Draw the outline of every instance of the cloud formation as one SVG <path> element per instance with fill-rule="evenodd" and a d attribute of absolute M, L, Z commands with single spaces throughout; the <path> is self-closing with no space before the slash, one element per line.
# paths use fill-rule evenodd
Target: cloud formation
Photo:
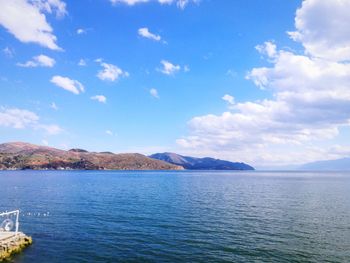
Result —
<path fill-rule="evenodd" d="M 343 61 L 350 60 L 350 18 L 349 11 L 350 1 L 348 0 L 325 1 L 319 0 L 309 0 L 304 2 L 303 0 L 302 7 L 297 10 L 295 21 L 296 32 L 288 32 L 293 39 L 301 43 L 304 47 L 307 54 L 311 56 L 336 61 Z"/>
<path fill-rule="evenodd" d="M 13 57 L 15 53 L 13 49 L 9 47 L 4 47 L 6 48 L 2 49 L 2 51 L 5 55 L 6 56 L 10 58 L 11 58 Z"/>
<path fill-rule="evenodd" d="M 160 98 L 158 93 L 157 89 L 153 88 L 151 90 L 150 88 L 150 93 L 152 97 L 159 99 Z"/>
<path fill-rule="evenodd" d="M 122 69 L 115 65 L 106 63 L 101 60 L 102 59 L 97 59 L 96 62 L 100 63 L 103 69 L 98 72 L 97 77 L 102 80 L 106 81 L 110 81 L 113 82 L 117 80 L 122 77 L 128 77 L 129 75 L 129 73 L 125 71 L 122 70 Z"/>
<path fill-rule="evenodd" d="M 229 104 L 232 105 L 234 105 L 235 101 L 234 102 L 234 97 L 228 94 L 226 94 L 221 98 Z"/>
<path fill-rule="evenodd" d="M 180 71 L 181 67 L 180 65 L 176 65 L 166 60 L 161 60 L 162 68 L 158 70 L 164 74 L 169 75 L 173 75 L 177 72 Z"/>
<path fill-rule="evenodd" d="M 76 30 L 76 33 L 79 35 L 86 34 L 87 31 L 85 29 L 81 28 L 80 28 Z"/>
<path fill-rule="evenodd" d="M 84 87 L 79 81 L 71 79 L 70 78 L 57 75 L 56 75 L 52 77 L 50 81 L 57 86 L 73 93 L 78 95 L 79 94 L 85 91 Z"/>
<path fill-rule="evenodd" d="M 94 95 L 96 96 L 92 96 L 91 99 L 94 100 L 95 100 L 101 103 L 106 103 L 107 99 L 105 96 L 101 95 Z"/>
<path fill-rule="evenodd" d="M 138 30 L 138 34 L 141 36 L 145 38 L 151 39 L 155 41 L 159 41 L 161 40 L 161 36 L 159 35 L 154 34 L 150 32 L 148 28 L 144 27 L 139 29 Z"/>
<path fill-rule="evenodd" d="M 25 67 L 52 67 L 55 65 L 56 61 L 52 58 L 42 54 L 32 58 L 32 60 L 30 60 L 24 63 L 17 63 L 18 66 Z"/>
<path fill-rule="evenodd" d="M 350 122 L 350 64 L 339 57 L 340 52 L 344 57 L 349 46 L 347 41 L 338 42 L 339 36 L 346 33 L 332 32 L 328 28 L 336 29 L 333 25 L 335 18 L 331 15 L 323 16 L 325 4 L 329 9 L 328 13 L 333 15 L 333 10 L 338 16 L 336 21 L 348 21 L 350 13 L 346 12 L 340 12 L 341 7 L 346 10 L 350 8 L 350 1 L 334 1 L 331 6 L 324 3 L 328 1 L 314 0 L 306 0 L 298 11 L 296 17 L 296 27 L 303 36 L 298 36 L 297 41 L 301 41 L 305 48 L 305 55 L 301 55 L 291 51 L 278 49 L 274 42 L 266 42 L 262 45 L 257 46 L 257 50 L 263 55 L 271 66 L 254 68 L 247 73 L 247 79 L 251 80 L 259 88 L 272 92 L 272 99 L 242 102 L 233 104 L 232 111 L 195 117 L 189 121 L 190 135 L 177 140 L 178 144 L 194 151 L 198 149 L 210 152 L 215 155 L 224 154 L 257 163 L 292 163 L 312 161 L 319 157 L 320 150 L 316 151 L 312 144 L 316 141 L 328 141 L 336 137 L 342 127 L 349 126 Z M 310 39 L 314 40 L 328 39 L 322 45 L 327 44 L 327 48 L 334 47 L 325 53 L 324 47 L 311 45 Z M 306 18 L 322 18 L 322 22 L 317 20 L 312 23 L 301 23 L 299 19 Z M 226 95 L 222 98 L 230 103 L 231 98 Z M 310 34 L 316 38 L 305 37 Z M 282 152 L 286 152 L 282 159 Z"/>
<path fill-rule="evenodd" d="M 46 19 L 45 13 L 52 14 L 56 13 L 56 16 L 61 17 L 67 13 L 65 3 L 59 0 L 39 0 L 35 1 L 19 0 L 0 0 L 0 24 L 5 28 L 19 40 L 24 43 L 35 43 L 47 48 L 54 50 L 61 50 L 61 48 L 56 44 L 57 38 L 53 33 L 53 29 Z"/>
<path fill-rule="evenodd" d="M 79 66 L 86 66 L 87 64 L 85 59 L 80 59 L 78 63 Z"/>
<path fill-rule="evenodd" d="M 61 133 L 63 129 L 57 125 L 53 124 L 44 124 L 39 121 L 39 116 L 33 112 L 24 109 L 12 108 L 5 108 L 1 107 L 0 110 L 0 126 L 13 128 L 16 129 L 20 129 L 31 128 L 35 130 L 40 129 L 46 131 L 48 134 L 53 135 Z"/>
<path fill-rule="evenodd" d="M 163 5 L 166 4 L 173 4 L 175 3 L 178 8 L 183 9 L 190 3 L 199 3 L 200 0 L 157 0 L 157 2 Z M 124 4 L 131 6 L 135 5 L 136 4 L 151 2 L 150 0 L 111 0 L 109 1 L 113 4 L 111 5 Z"/>

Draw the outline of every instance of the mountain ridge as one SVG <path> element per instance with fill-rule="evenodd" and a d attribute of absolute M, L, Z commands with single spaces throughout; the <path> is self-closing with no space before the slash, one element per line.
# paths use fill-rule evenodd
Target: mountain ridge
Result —
<path fill-rule="evenodd" d="M 78 169 L 87 170 L 182 170 L 183 167 L 175 165 L 162 161 L 153 159 L 141 154 L 135 153 L 125 153 L 115 154 L 110 152 L 106 153 L 89 152 L 85 150 L 76 148 L 67 151 L 47 146 L 41 146 L 33 144 L 21 142 L 12 142 L 0 144 L 0 170 L 10 170 L 25 169 L 44 170 L 48 169 L 57 170 L 80 170 Z"/>
<path fill-rule="evenodd" d="M 240 162 L 232 162 L 219 159 L 216 159 L 208 157 L 201 158 L 195 157 L 185 156 L 174 153 L 168 152 L 163 153 L 158 153 L 150 155 L 149 157 L 159 160 L 162 160 L 174 164 L 183 166 L 185 169 L 194 170 L 255 170 L 253 166 Z"/>
<path fill-rule="evenodd" d="M 298 170 L 350 170 L 350 157 L 347 157 L 338 159 L 330 160 L 324 160 L 307 163 L 304 164 L 298 167 Z"/>

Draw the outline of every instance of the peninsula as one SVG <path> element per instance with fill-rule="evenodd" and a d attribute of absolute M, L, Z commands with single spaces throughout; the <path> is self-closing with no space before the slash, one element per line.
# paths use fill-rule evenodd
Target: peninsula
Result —
<path fill-rule="evenodd" d="M 234 162 L 211 158 L 199 158 L 179 155 L 174 153 L 155 154 L 147 156 L 137 153 L 121 153 L 117 154 L 110 152 L 90 152 L 86 150 L 77 148 L 67 150 L 63 150 L 51 147 L 38 145 L 22 142 L 12 142 L 0 144 L 0 170 L 22 170 L 26 169 L 39 170 L 181 170 L 185 169 L 192 170 L 255 170 L 252 166 L 244 163 Z"/>
<path fill-rule="evenodd" d="M 72 149 L 67 151 L 45 146 L 40 146 L 28 143 L 19 142 L 18 142 L 0 144 L 0 170 L 18 170 L 23 169 L 46 170 L 180 170 L 185 169 L 181 166 L 175 165 L 159 160 L 153 159 L 141 154 L 135 153 L 130 153 L 116 154 L 109 152 L 90 152 L 80 149 Z"/>

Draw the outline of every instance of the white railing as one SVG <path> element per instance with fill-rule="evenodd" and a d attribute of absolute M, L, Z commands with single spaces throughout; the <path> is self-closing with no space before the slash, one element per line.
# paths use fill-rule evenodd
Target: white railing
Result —
<path fill-rule="evenodd" d="M 19 215 L 20 211 L 19 210 L 15 210 L 13 211 L 0 213 L 0 232 L 3 231 L 7 232 L 11 231 L 13 227 L 10 226 L 14 223 L 13 222 L 10 217 L 16 217 L 15 222 L 15 235 L 19 234 L 18 233 L 19 227 Z M 2 217 L 6 217 L 5 220 L 2 220 Z"/>

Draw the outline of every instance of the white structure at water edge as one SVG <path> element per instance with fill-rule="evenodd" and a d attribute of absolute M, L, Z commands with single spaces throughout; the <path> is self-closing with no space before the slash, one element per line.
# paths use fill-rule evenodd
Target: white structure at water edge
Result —
<path fill-rule="evenodd" d="M 0 213 L 0 223 L 1 221 L 0 228 L 0 240 L 3 233 L 9 233 L 14 232 L 15 235 L 18 235 L 19 225 L 19 210 L 15 210 L 13 211 Z M 12 218 L 15 218 L 15 222 L 14 222 Z M 15 231 L 12 231 L 14 227 L 15 227 Z"/>
<path fill-rule="evenodd" d="M 32 239 L 21 232 L 19 232 L 19 218 L 20 210 L 15 210 L 13 211 L 0 213 L 0 262 L 7 259 L 12 255 L 20 252 L 24 248 L 28 246 L 32 243 Z"/>

